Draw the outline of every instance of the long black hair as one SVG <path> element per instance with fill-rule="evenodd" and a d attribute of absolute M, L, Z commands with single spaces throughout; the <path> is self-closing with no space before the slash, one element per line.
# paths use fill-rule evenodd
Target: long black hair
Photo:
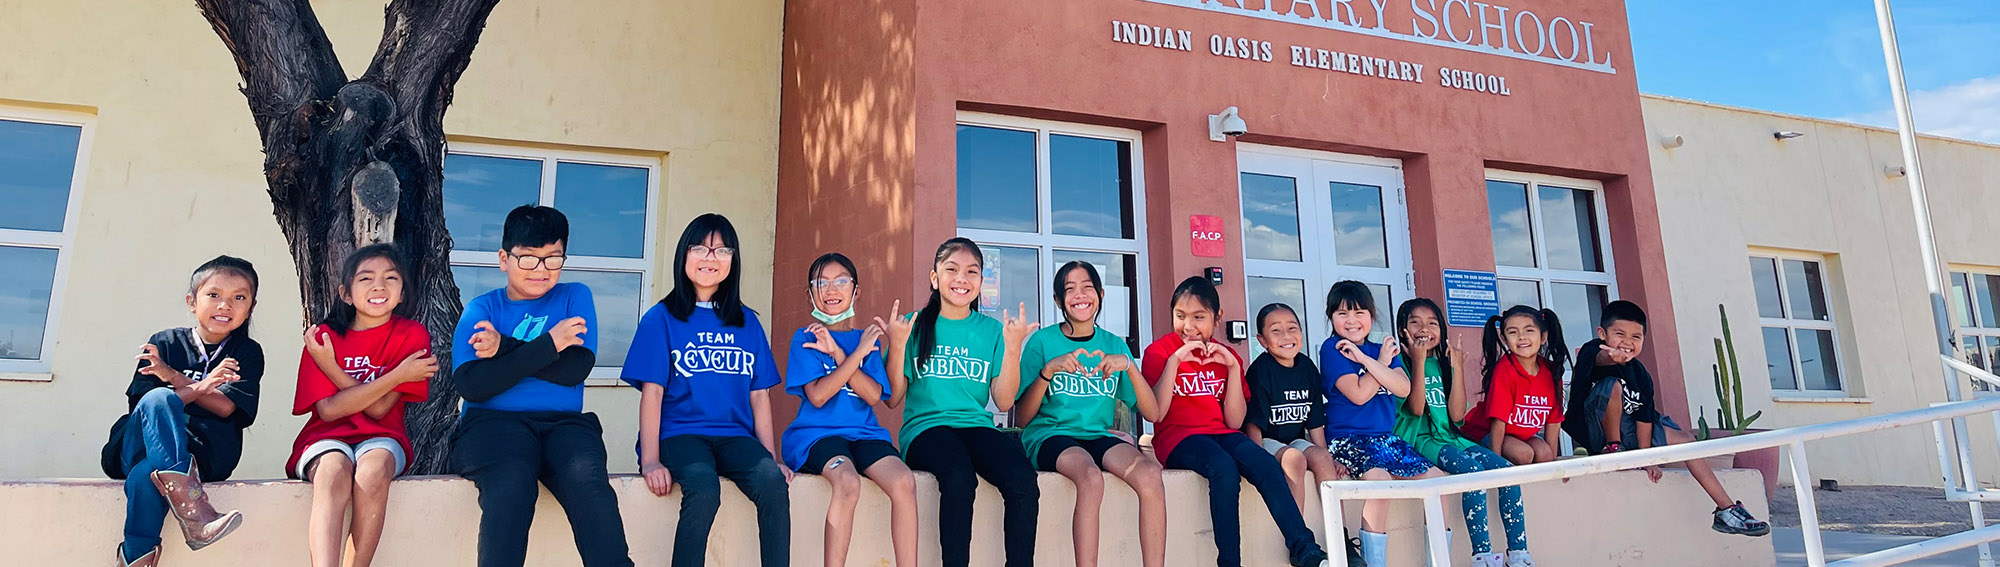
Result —
<path fill-rule="evenodd" d="M 916 359 L 916 370 L 913 374 L 920 374 L 936 346 L 935 326 L 941 312 L 942 302 L 941 292 L 937 284 L 933 284 L 926 305 L 914 316 L 912 334 L 918 348 Z M 953 254 L 962 250 L 972 255 L 982 270 L 985 266 L 984 256 L 977 244 L 968 238 L 954 237 L 941 244 L 934 255 L 932 272 L 936 273 L 936 266 Z M 975 295 L 970 306 L 972 311 L 977 312 L 979 308 L 979 297 Z"/>
<path fill-rule="evenodd" d="M 200 265 L 191 275 L 187 293 L 191 297 L 198 292 L 199 287 L 213 277 L 220 275 L 234 275 L 246 279 L 251 285 L 251 308 L 249 313 L 240 314 L 243 321 L 231 335 L 248 335 L 253 314 L 255 310 L 257 290 L 260 286 L 259 279 L 252 263 L 241 258 L 225 255 L 220 255 Z"/>
<path fill-rule="evenodd" d="M 725 326 L 740 327 L 745 324 L 744 308 L 740 295 L 741 268 L 743 261 L 737 233 L 727 218 L 716 213 L 707 213 L 693 219 L 683 232 L 675 249 L 672 267 L 674 286 L 660 302 L 676 320 L 687 321 L 697 307 L 696 288 L 687 272 L 688 249 L 693 246 L 703 245 L 709 235 L 717 235 L 725 248 L 737 249 L 737 255 L 731 259 L 728 272 L 710 298 L 715 312 Z"/>
<path fill-rule="evenodd" d="M 1482 387 L 1486 391 L 1490 391 L 1493 373 L 1505 356 L 1511 356 L 1505 349 L 1500 328 L 1506 320 L 1518 316 L 1529 317 L 1547 336 L 1538 355 L 1543 358 L 1556 392 L 1556 407 L 1563 407 L 1562 377 L 1572 357 L 1565 342 L 1560 322 L 1555 312 L 1549 309 L 1538 309 L 1524 305 L 1516 305 L 1505 311 L 1502 315 L 1489 318 L 1483 330 L 1482 350 L 1485 358 Z"/>
<path fill-rule="evenodd" d="M 1068 318 L 1064 286 L 1067 276 L 1074 270 L 1080 269 L 1084 270 L 1092 287 L 1096 292 L 1098 300 L 1090 322 L 1094 325 L 1095 319 L 1102 313 L 1104 292 L 1100 275 L 1093 263 L 1080 260 L 1073 260 L 1064 264 L 1056 270 L 1053 282 L 1053 297 L 1059 310 L 1064 316 L 1064 322 L 1068 323 Z"/>
<path fill-rule="evenodd" d="M 1444 313 L 1435 302 L 1427 298 L 1417 297 L 1401 303 L 1396 312 L 1394 336 L 1404 348 L 1403 355 L 1407 361 L 1409 353 L 1407 349 L 1412 342 L 1407 333 L 1408 324 L 1417 309 L 1428 309 L 1440 325 L 1439 343 L 1431 352 L 1436 360 L 1426 364 L 1435 364 L 1439 371 L 1444 392 L 1450 393 L 1453 383 L 1456 369 L 1451 366 L 1448 351 L 1448 330 L 1444 318 Z M 1415 379 L 1422 380 L 1422 376 L 1414 376 Z"/>
<path fill-rule="evenodd" d="M 331 304 L 321 322 L 338 336 L 343 336 L 352 326 L 357 315 L 356 308 L 348 301 L 354 279 L 362 263 L 373 258 L 386 258 L 398 274 L 403 274 L 405 264 L 395 246 L 387 243 L 377 243 L 357 249 L 345 260 L 337 287 L 339 298 Z M 402 311 L 403 307 L 400 303 L 394 310 Z"/>

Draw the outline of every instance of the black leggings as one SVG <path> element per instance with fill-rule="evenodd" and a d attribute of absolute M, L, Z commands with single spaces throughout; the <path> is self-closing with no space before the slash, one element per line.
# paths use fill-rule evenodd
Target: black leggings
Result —
<path fill-rule="evenodd" d="M 1241 563 L 1240 525 L 1238 511 L 1241 482 L 1246 479 L 1258 490 L 1284 538 L 1290 560 L 1294 566 L 1317 565 L 1327 557 L 1306 524 L 1292 495 L 1281 466 L 1272 455 L 1242 433 L 1188 436 L 1175 446 L 1164 465 L 1169 468 L 1192 470 L 1208 481 L 1213 530 L 1218 551 L 1217 564 L 1222 567 L 1238 567 Z"/>
<path fill-rule="evenodd" d="M 940 493 L 938 527 L 943 566 L 958 567 L 969 564 L 973 504 L 978 478 L 983 478 L 995 486 L 1002 495 L 1005 507 L 1003 525 L 1007 567 L 1028 567 L 1034 564 L 1039 492 L 1036 473 L 1020 444 L 996 429 L 987 427 L 958 428 L 934 427 L 924 431 L 908 444 L 906 461 L 910 468 L 931 473 L 937 480 Z"/>

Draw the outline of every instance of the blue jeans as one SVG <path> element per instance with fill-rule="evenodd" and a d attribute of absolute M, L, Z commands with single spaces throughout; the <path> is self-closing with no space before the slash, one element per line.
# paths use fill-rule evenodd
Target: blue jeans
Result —
<path fill-rule="evenodd" d="M 1238 511 L 1241 480 L 1248 480 L 1259 492 L 1284 538 L 1291 564 L 1298 566 L 1318 564 L 1327 557 L 1299 511 L 1282 468 L 1274 457 L 1246 436 L 1238 433 L 1191 435 L 1182 440 L 1168 456 L 1165 467 L 1195 471 L 1208 481 L 1213 531 L 1218 552 L 1217 563 L 1220 567 L 1237 567 L 1241 565 L 1241 538 Z"/>
<path fill-rule="evenodd" d="M 122 445 L 122 464 L 127 474 L 124 487 L 127 503 L 124 531 L 124 554 L 128 561 L 146 553 L 161 543 L 161 532 L 170 507 L 167 499 L 161 495 L 151 480 L 151 472 L 163 470 L 192 474 L 192 457 L 188 451 L 189 436 L 184 403 L 171 388 L 159 388 L 146 393 L 133 409 L 125 427 Z"/>
<path fill-rule="evenodd" d="M 1437 464 L 1441 470 L 1454 474 L 1471 473 L 1508 467 L 1510 463 L 1485 447 L 1476 445 L 1462 449 L 1448 445 L 1439 451 Z M 1462 506 L 1474 554 L 1491 553 L 1486 496 L 1484 491 L 1470 491 L 1462 494 Z M 1498 488 L 1503 523 L 1507 536 L 1508 550 L 1527 550 L 1524 515 L 1519 485 Z"/>

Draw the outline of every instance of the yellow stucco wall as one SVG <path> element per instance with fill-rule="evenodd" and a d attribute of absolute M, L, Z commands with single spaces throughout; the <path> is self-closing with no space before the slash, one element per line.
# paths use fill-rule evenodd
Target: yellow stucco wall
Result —
<path fill-rule="evenodd" d="M 1780 428 L 1917 409 L 1946 400 L 1906 179 L 1885 174 L 1884 167 L 1903 164 L 1896 133 L 1889 130 L 1648 96 L 1641 102 L 1649 133 L 1665 243 L 1691 405 L 1706 407 L 1712 417 L 1717 407 L 1709 373 L 1715 357 L 1711 340 L 1722 335 L 1716 305 L 1728 307 L 1749 411 L 1765 412 L 1756 428 Z M 1841 400 L 1806 401 L 1795 397 L 1773 399 L 1747 260 L 1754 249 L 1824 254 L 1830 304 L 1837 327 L 1838 347 L 1848 392 Z M 1939 253 L 1948 264 L 2000 267 L 2000 249 L 1994 246 L 1992 217 L 2000 203 L 2000 146 L 1927 137 L 1919 143 Z M 1812 475 L 1852 484 L 1936 485 L 1939 475 L 1929 428 L 1916 427 L 1808 444 Z M 1973 419 L 1972 426 L 1983 479 L 2000 480 L 1990 420 Z M 1656 140 L 1677 134 L 1686 140 L 1681 148 L 1663 149 Z M 1802 132 L 1805 136 L 1779 142 L 1771 133 L 1782 130 Z"/>
<path fill-rule="evenodd" d="M 273 219 L 261 173 L 262 157 L 231 57 L 190 1 L 150 0 L 115 3 L 0 0 L 0 53 L 11 54 L 0 70 L 0 109 L 57 105 L 95 114 L 67 279 L 56 283 L 63 296 L 50 382 L 0 381 L 0 464 L 0 478 L 98 475 L 97 454 L 110 421 L 125 411 L 121 391 L 129 379 L 136 347 L 157 329 L 188 324 L 182 299 L 187 273 L 198 263 L 221 252 L 244 257 L 258 265 L 263 281 L 254 334 L 269 358 L 258 424 L 249 430 L 240 478 L 282 478 L 282 464 L 304 419 L 289 415 L 299 348 L 299 300 L 288 251 Z M 656 250 L 668 250 L 687 220 L 709 210 L 729 215 L 742 235 L 746 296 L 752 308 L 768 309 L 773 233 L 782 3 L 777 0 L 718 2 L 629 2 L 621 0 L 509 0 L 498 5 L 458 89 L 445 129 L 455 137 L 645 152 L 662 157 Z M 382 31 L 383 2 L 339 0 L 313 3 L 350 76 L 364 70 Z M 585 405 L 604 419 L 608 447 L 628 447 L 636 429 L 636 395 L 626 388 L 591 388 Z M 657 254 L 650 296 L 664 295 L 671 252 Z M 612 470 L 633 470 L 632 459 L 612 458 Z"/>

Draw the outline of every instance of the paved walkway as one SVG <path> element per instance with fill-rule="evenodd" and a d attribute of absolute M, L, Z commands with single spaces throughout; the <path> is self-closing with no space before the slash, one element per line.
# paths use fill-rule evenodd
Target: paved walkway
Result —
<path fill-rule="evenodd" d="M 1823 531 L 1822 535 L 1827 553 L 1827 561 L 1834 561 L 1927 539 L 1927 537 L 1871 534 L 1833 531 Z M 1800 528 L 1774 528 L 1771 535 L 1776 553 L 1778 567 L 1801 567 L 1807 565 L 1803 544 L 1803 536 Z M 1977 567 L 1978 561 L 1977 547 L 1934 556 L 1902 565 L 1906 567 Z"/>

